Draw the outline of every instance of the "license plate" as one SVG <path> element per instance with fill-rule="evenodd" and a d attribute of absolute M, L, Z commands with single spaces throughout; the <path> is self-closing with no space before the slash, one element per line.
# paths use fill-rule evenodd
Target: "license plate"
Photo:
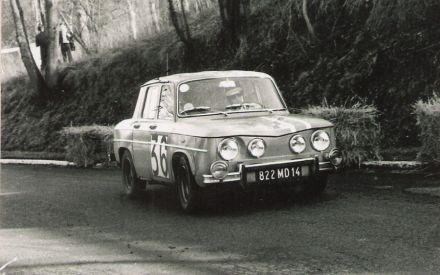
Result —
<path fill-rule="evenodd" d="M 289 183 L 300 179 L 304 177 L 309 176 L 310 172 L 310 166 L 290 166 L 288 167 L 269 167 L 258 169 L 254 171 L 249 171 L 247 174 L 247 183 L 266 184 Z"/>

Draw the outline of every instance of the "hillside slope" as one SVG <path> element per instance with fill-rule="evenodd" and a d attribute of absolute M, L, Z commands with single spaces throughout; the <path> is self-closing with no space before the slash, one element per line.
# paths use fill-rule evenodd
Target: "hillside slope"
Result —
<path fill-rule="evenodd" d="M 319 1 L 310 1 L 309 14 L 316 36 L 312 37 L 305 23 L 299 2 L 278 0 L 254 6 L 247 22 L 248 27 L 238 48 L 231 46 L 220 31 L 221 25 L 217 15 L 202 19 L 192 26 L 196 54 L 183 62 L 184 48 L 173 33 L 165 33 L 147 41 L 140 41 L 126 48 L 113 50 L 63 68 L 59 73 L 59 85 L 52 100 L 44 104 L 33 102 L 29 97 L 29 89 L 26 78 L 13 79 L 2 85 L 2 150 L 51 151 L 62 151 L 64 143 L 57 132 L 63 127 L 73 125 L 101 124 L 112 125 L 131 115 L 137 94 L 137 87 L 145 81 L 165 74 L 167 55 L 171 73 L 210 70 L 239 69 L 261 71 L 274 75 L 291 108 L 324 103 L 342 105 L 360 101 L 376 105 L 382 113 L 381 122 L 384 133 L 383 145 L 397 144 L 401 145 L 414 144 L 418 142 L 412 105 L 417 99 L 430 97 L 436 91 L 440 91 L 440 26 L 440 4 L 433 0 L 421 1 L 409 0 L 399 9 L 392 5 L 372 6 L 371 1 L 356 0 L 349 6 L 345 1 L 329 0 L 323 4 Z M 399 6 L 399 1 L 375 1 Z"/>

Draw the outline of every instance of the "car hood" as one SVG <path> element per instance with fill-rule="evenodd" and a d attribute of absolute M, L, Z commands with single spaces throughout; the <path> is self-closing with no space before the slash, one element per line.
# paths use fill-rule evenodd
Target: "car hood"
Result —
<path fill-rule="evenodd" d="M 315 128 L 333 127 L 333 124 L 323 119 L 292 114 L 286 115 L 265 115 L 238 117 L 234 114 L 227 117 L 197 117 L 182 119 L 177 125 L 177 132 L 187 135 L 205 137 L 249 136 L 280 136 Z"/>

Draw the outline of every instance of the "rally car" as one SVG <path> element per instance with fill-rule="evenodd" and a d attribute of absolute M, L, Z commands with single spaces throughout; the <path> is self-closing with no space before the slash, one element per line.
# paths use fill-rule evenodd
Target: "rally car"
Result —
<path fill-rule="evenodd" d="M 136 106 L 132 117 L 117 124 L 114 130 L 114 147 L 115 157 L 122 169 L 124 187 L 127 196 L 135 196 L 144 189 L 147 183 L 164 183 L 176 186 L 181 208 L 189 213 L 200 206 L 201 197 L 210 186 L 222 187 L 228 185 L 236 185 L 246 190 L 270 188 L 274 186 L 281 187 L 301 186 L 303 190 L 315 194 L 321 193 L 325 188 L 328 174 L 339 169 L 342 163 L 342 157 L 336 146 L 333 124 L 323 119 L 291 114 L 273 78 L 265 73 L 246 71 L 208 71 L 204 72 L 176 74 L 157 78 L 147 82 L 141 86 Z"/>

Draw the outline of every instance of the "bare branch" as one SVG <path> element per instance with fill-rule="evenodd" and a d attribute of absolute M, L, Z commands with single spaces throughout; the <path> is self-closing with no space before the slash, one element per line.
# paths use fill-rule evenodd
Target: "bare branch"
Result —
<path fill-rule="evenodd" d="M 303 0 L 302 3 L 302 10 L 303 16 L 305 20 L 308 30 L 313 40 L 317 40 L 317 38 L 316 36 L 307 11 L 307 0 Z"/>

